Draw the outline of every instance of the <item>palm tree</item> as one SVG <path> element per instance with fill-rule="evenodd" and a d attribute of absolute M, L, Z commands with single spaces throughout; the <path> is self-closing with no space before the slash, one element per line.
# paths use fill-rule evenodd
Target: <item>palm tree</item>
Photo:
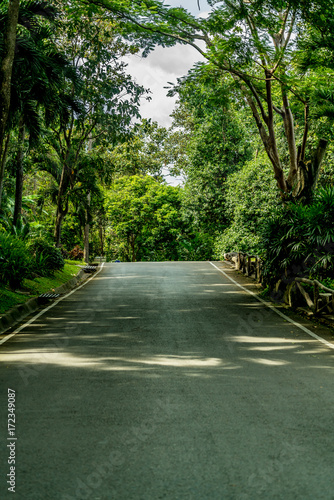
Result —
<path fill-rule="evenodd" d="M 18 133 L 16 164 L 16 185 L 13 224 L 16 224 L 21 215 L 22 207 L 23 179 L 23 164 L 25 139 L 28 133 L 30 145 L 36 142 L 42 132 L 43 114 L 46 122 L 50 122 L 57 114 L 73 104 L 63 96 L 61 90 L 64 78 L 69 78 L 72 82 L 76 77 L 75 70 L 64 54 L 59 51 L 53 39 L 53 28 L 57 13 L 54 7 L 44 1 L 24 1 L 20 8 L 18 24 L 16 51 L 13 68 L 11 92 L 10 120 L 9 124 L 11 128 L 18 127 Z"/>
<path fill-rule="evenodd" d="M 16 31 L 18 19 L 20 0 L 9 0 L 8 6 L 0 6 L 0 23 L 2 26 L 0 33 L 0 54 L 1 58 L 0 65 L 0 171 L 2 174 L 4 162 L 3 159 L 4 152 L 7 152 L 8 141 L 4 141 L 5 134 L 9 112 L 11 89 L 11 80 L 16 41 Z"/>

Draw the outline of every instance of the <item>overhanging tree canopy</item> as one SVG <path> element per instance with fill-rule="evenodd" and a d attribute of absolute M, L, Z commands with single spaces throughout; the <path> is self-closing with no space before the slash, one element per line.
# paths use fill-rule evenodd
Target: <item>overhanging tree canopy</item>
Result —
<path fill-rule="evenodd" d="M 326 79 L 332 78 L 332 70 L 322 71 L 322 67 L 312 68 L 303 61 L 303 68 L 299 64 L 300 53 L 298 49 L 299 43 L 304 40 L 311 28 L 317 31 L 322 38 L 325 34 L 330 37 L 326 24 L 331 15 L 332 0 L 325 3 L 321 1 L 310 2 L 295 0 L 222 0 L 207 0 L 213 10 L 207 18 L 196 18 L 182 8 L 170 8 L 158 0 L 130 1 L 94 0 L 88 3 L 105 7 L 112 14 L 122 20 L 123 35 L 140 40 L 145 55 L 157 44 L 168 46 L 178 43 L 191 45 L 206 58 L 208 66 L 232 75 L 240 95 L 252 112 L 261 139 L 274 170 L 274 175 L 283 198 L 290 196 L 308 201 L 314 189 L 327 145 L 327 137 L 319 137 L 317 147 L 309 148 L 309 134 L 312 127 L 313 95 L 315 79 L 326 85 Z M 289 157 L 289 166 L 282 160 L 277 141 L 277 126 L 283 126 Z"/>

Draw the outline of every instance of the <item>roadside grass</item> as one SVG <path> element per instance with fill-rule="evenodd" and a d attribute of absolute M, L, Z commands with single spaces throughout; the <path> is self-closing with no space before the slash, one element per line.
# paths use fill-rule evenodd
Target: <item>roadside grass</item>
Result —
<path fill-rule="evenodd" d="M 25 302 L 31 298 L 50 291 L 62 285 L 77 275 L 80 269 L 79 269 L 78 265 L 84 265 L 84 261 L 77 261 L 65 260 L 65 266 L 63 271 L 58 271 L 54 273 L 54 276 L 50 277 L 39 277 L 31 280 L 25 279 L 22 286 L 22 291 L 12 291 L 0 283 L 0 314 L 3 314 L 13 307 L 14 307 Z"/>
<path fill-rule="evenodd" d="M 2 285 L 0 285 L 0 314 L 4 313 L 13 307 L 17 305 L 21 304 L 25 302 L 30 298 L 29 296 L 25 296 L 9 290 Z"/>

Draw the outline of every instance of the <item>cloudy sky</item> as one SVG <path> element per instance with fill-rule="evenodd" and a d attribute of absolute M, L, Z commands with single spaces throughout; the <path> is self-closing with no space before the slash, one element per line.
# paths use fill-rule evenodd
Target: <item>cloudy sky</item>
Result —
<path fill-rule="evenodd" d="M 138 83 L 151 90 L 151 95 L 152 99 L 150 102 L 144 101 L 141 106 L 141 113 L 144 118 L 150 118 L 154 121 L 158 121 L 159 125 L 168 127 L 171 123 L 170 115 L 175 105 L 175 98 L 166 98 L 167 90 L 163 88 L 168 85 L 167 82 L 176 83 L 178 77 L 184 76 L 193 65 L 197 61 L 201 60 L 201 55 L 193 48 L 189 46 L 179 45 L 169 48 L 165 48 L 157 47 L 146 59 L 139 56 L 132 56 L 125 59 L 128 64 L 128 72 L 133 75 Z M 168 0 L 164 3 L 173 7 L 177 7 L 182 6 L 195 15 L 205 15 L 209 10 L 209 6 L 205 0 L 199 0 L 201 10 L 198 9 L 198 4 L 197 0 Z"/>

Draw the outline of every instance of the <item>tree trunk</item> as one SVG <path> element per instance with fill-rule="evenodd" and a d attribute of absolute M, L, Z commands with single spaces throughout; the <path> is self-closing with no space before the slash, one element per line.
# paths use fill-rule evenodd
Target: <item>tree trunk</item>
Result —
<path fill-rule="evenodd" d="M 5 142 L 4 148 L 0 162 L 0 208 L 1 210 L 2 198 L 4 180 L 5 168 L 9 143 L 10 139 L 10 133 L 8 133 Z"/>
<path fill-rule="evenodd" d="M 87 197 L 87 205 L 85 217 L 84 238 L 84 260 L 88 265 L 89 261 L 89 236 L 90 232 L 89 215 L 89 210 L 91 199 L 91 194 L 92 193 L 88 192 Z"/>
<path fill-rule="evenodd" d="M 104 254 L 104 235 L 103 226 L 104 225 L 100 224 L 99 229 L 100 247 L 100 253 L 102 257 Z"/>
<path fill-rule="evenodd" d="M 136 262 L 136 256 L 137 252 L 135 252 L 135 245 L 136 235 L 132 234 L 131 234 L 130 238 L 131 254 L 131 260 L 132 262 Z"/>
<path fill-rule="evenodd" d="M 89 215 L 91 199 L 91 193 L 92 192 L 88 191 L 87 196 L 87 206 L 85 214 L 85 218 L 84 237 L 84 260 L 88 265 L 89 263 L 89 240 L 90 232 Z M 93 142 L 91 136 L 88 140 L 88 146 L 87 144 L 88 151 L 91 151 Z"/>
<path fill-rule="evenodd" d="M 88 265 L 89 263 L 89 235 L 90 227 L 89 223 L 86 223 L 84 229 L 84 260 Z"/>
<path fill-rule="evenodd" d="M 16 162 L 16 181 L 15 198 L 15 202 L 13 220 L 13 225 L 16 226 L 17 222 L 21 218 L 22 210 L 23 184 L 24 171 L 23 170 L 24 147 L 25 131 L 25 126 L 22 117 L 19 124 L 18 143 L 18 148 Z"/>
<path fill-rule="evenodd" d="M 66 192 L 69 184 L 69 168 L 65 163 L 63 166 L 59 187 L 57 199 L 57 209 L 55 226 L 54 233 L 54 238 L 56 247 L 59 248 L 61 245 L 61 228 L 62 222 L 68 211 L 68 198 L 65 199 Z M 65 202 L 65 207 L 63 206 Z"/>
<path fill-rule="evenodd" d="M 276 140 L 273 128 L 273 117 L 266 116 L 266 124 L 261 116 L 253 99 L 248 93 L 246 88 L 242 85 L 241 88 L 245 95 L 245 100 L 252 112 L 265 150 L 274 170 L 274 176 L 281 194 L 281 197 L 284 198 L 284 194 L 287 193 L 288 189 L 283 170 L 280 160 L 277 147 Z M 268 110 L 272 107 L 271 94 L 270 95 L 271 89 L 267 83 L 267 98 Z"/>
<path fill-rule="evenodd" d="M 61 208 L 59 211 L 57 208 L 56 220 L 54 234 L 54 238 L 56 247 L 59 248 L 61 245 L 61 228 L 63 220 L 66 214 L 66 212 Z"/>
<path fill-rule="evenodd" d="M 16 33 L 18 20 L 20 0 L 9 0 L 7 21 L 6 26 L 6 30 L 4 34 L 4 45 L 3 56 L 0 67 L 0 158 L 2 161 L 3 153 L 3 145 L 8 117 L 10 104 L 11 90 L 11 82 L 12 70 L 15 52 L 16 38 Z"/>
<path fill-rule="evenodd" d="M 284 113 L 283 114 L 283 121 L 284 127 L 289 153 L 290 165 L 289 172 L 287 180 L 288 186 L 293 189 L 293 183 L 297 173 L 298 169 L 298 160 L 295 133 L 294 121 L 290 106 L 289 100 L 283 85 L 282 86 L 282 96 Z"/>
<path fill-rule="evenodd" d="M 328 141 L 320 138 L 319 144 L 313 156 L 312 161 L 306 164 L 301 159 L 299 162 L 298 169 L 297 180 L 295 188 L 293 192 L 295 198 L 301 201 L 305 204 L 308 204 L 311 200 L 316 187 L 317 182 L 319 177 L 321 165 L 327 149 Z"/>

